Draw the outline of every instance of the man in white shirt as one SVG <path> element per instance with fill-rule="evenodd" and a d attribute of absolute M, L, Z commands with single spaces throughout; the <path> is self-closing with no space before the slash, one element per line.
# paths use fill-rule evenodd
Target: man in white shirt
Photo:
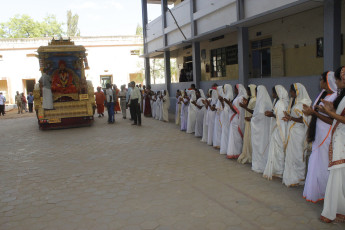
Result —
<path fill-rule="evenodd" d="M 106 99 L 108 114 L 108 122 L 109 124 L 113 124 L 115 122 L 114 113 L 114 105 L 116 100 L 116 96 L 109 83 L 107 83 L 106 86 L 105 95 L 106 93 Z"/>
<path fill-rule="evenodd" d="M 2 113 L 3 117 L 5 114 L 5 105 L 6 99 L 2 92 L 0 92 L 0 117 Z"/>
<path fill-rule="evenodd" d="M 132 111 L 134 122 L 132 125 L 136 125 L 141 126 L 141 118 L 140 103 L 139 103 L 141 100 L 141 93 L 139 88 L 135 86 L 135 82 L 133 80 L 131 83 L 131 87 L 132 89 L 130 95 L 130 108 Z"/>

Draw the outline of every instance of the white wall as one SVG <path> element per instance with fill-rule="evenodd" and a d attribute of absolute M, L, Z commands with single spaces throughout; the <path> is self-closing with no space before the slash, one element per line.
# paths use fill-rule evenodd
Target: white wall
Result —
<path fill-rule="evenodd" d="M 176 20 L 180 26 L 182 26 L 188 23 L 190 23 L 190 0 L 187 0 L 179 4 L 173 8 L 171 10 Z M 169 11 L 166 12 L 167 28 L 171 27 L 176 28 L 177 28 L 174 20 Z"/>
<path fill-rule="evenodd" d="M 149 53 L 151 52 L 155 52 L 154 51 L 162 49 L 164 44 L 163 43 L 163 37 L 159 37 L 161 38 L 158 38 L 149 42 L 147 45 L 147 49 Z"/>
<path fill-rule="evenodd" d="M 161 36 L 162 36 L 162 23 L 161 16 L 151 22 L 147 24 L 147 42 L 151 41 Z"/>
<path fill-rule="evenodd" d="M 138 36 L 118 36 L 114 37 L 93 37 L 75 38 L 75 45 L 85 45 L 88 55 L 88 63 L 91 70 L 84 70 L 88 80 L 92 80 L 94 87 L 100 86 L 100 75 L 113 75 L 113 82 L 118 85 L 127 83 L 129 79 L 129 74 L 140 71 L 140 62 L 143 69 L 143 60 L 139 56 L 130 54 L 131 50 L 142 50 L 142 39 Z M 23 79 L 36 79 L 36 84 L 41 76 L 39 69 L 39 60 L 35 57 L 27 57 L 26 54 L 37 54 L 38 46 L 47 45 L 50 40 L 49 38 L 42 38 L 38 39 L 0 39 L 0 53 L 3 57 L 0 63 L 0 80 L 7 80 L 10 98 L 6 98 L 12 103 L 14 103 L 14 96 L 16 91 L 24 92 Z M 103 71 L 108 69 L 108 73 Z"/>
<path fill-rule="evenodd" d="M 246 18 L 248 18 L 261 13 L 280 7 L 294 2 L 296 2 L 299 0 L 244 0 L 244 4 L 245 10 L 244 9 L 245 17 Z"/>
<path fill-rule="evenodd" d="M 229 25 L 237 20 L 237 14 L 236 5 L 237 4 L 233 3 L 229 5 L 227 5 L 213 12 L 212 13 L 198 19 L 197 22 L 197 33 L 200 34 L 213 30 L 226 25 Z M 220 5 L 221 4 L 216 4 L 216 6 Z"/>
<path fill-rule="evenodd" d="M 189 38 L 191 38 L 191 28 L 189 23 L 188 25 L 181 27 L 182 32 L 184 33 L 182 34 L 180 30 L 177 30 L 179 29 L 173 31 L 168 34 L 168 45 L 174 44 L 180 42 L 181 40 L 185 40 L 184 36 L 183 38 L 183 35 L 184 34 L 186 36 L 187 40 Z"/>

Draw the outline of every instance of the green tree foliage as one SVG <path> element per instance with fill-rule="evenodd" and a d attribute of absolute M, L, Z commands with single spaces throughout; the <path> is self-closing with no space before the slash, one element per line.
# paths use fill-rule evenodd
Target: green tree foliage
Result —
<path fill-rule="evenodd" d="M 143 36 L 143 28 L 139 23 L 136 28 L 136 35 L 138 35 Z"/>
<path fill-rule="evenodd" d="M 37 37 L 58 36 L 62 36 L 62 23 L 59 23 L 54 15 L 49 15 L 45 17 L 43 22 L 39 22 L 32 19 L 30 16 L 24 14 L 22 15 L 15 15 L 14 17 L 10 18 L 8 22 L 0 23 L 0 38 L 32 38 Z"/>
<path fill-rule="evenodd" d="M 49 15 L 45 17 L 43 22 L 41 24 L 41 28 L 44 35 L 47 36 L 51 37 L 52 36 L 56 36 L 61 37 L 63 34 L 62 28 L 61 28 L 63 24 L 58 22 L 55 15 Z"/>
<path fill-rule="evenodd" d="M 78 24 L 79 18 L 78 14 L 73 14 L 71 10 L 68 10 L 67 13 L 67 36 L 72 37 L 76 36 L 80 36 L 80 30 L 78 28 Z"/>

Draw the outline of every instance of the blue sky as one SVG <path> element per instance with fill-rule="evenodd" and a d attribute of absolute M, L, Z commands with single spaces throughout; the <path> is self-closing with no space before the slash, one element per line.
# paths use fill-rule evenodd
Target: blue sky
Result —
<path fill-rule="evenodd" d="M 37 20 L 41 21 L 46 15 L 51 14 L 56 15 L 58 21 L 66 23 L 66 14 L 67 10 L 72 10 L 73 14 L 77 13 L 79 16 L 79 28 L 82 36 L 130 35 L 135 33 L 136 27 L 138 23 L 142 24 L 141 9 L 141 0 L 60 0 L 56 1 L 50 0 L 0 0 L 0 22 L 5 22 L 10 18 L 17 14 L 26 14 Z M 148 11 L 149 21 L 160 15 L 160 5 L 154 5 L 148 4 Z"/>

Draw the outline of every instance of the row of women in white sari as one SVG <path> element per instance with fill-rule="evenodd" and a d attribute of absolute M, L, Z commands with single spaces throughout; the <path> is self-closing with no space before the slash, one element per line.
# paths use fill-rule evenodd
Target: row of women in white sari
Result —
<path fill-rule="evenodd" d="M 258 173 L 262 173 L 264 177 L 270 180 L 274 177 L 282 178 L 282 182 L 287 186 L 305 185 L 303 195 L 307 201 L 316 202 L 328 197 L 328 206 L 326 200 L 322 217 L 331 221 L 337 218 L 345 218 L 345 147 L 343 139 L 345 135 L 345 123 L 337 123 L 334 115 L 340 116 L 345 106 L 345 99 L 340 102 L 337 108 L 332 110 L 333 101 L 338 97 L 337 90 L 340 86 L 340 70 L 336 76 L 330 71 L 323 74 L 320 80 L 320 84 L 322 91 L 313 104 L 304 86 L 299 83 L 292 84 L 290 88 L 290 100 L 287 91 L 282 85 L 277 85 L 272 89 L 273 103 L 264 85 L 249 85 L 247 91 L 242 84 L 237 84 L 234 88 L 234 93 L 230 84 L 214 87 L 208 91 L 207 99 L 202 90 L 187 90 L 177 95 L 176 114 L 176 124 L 180 125 L 182 130 L 202 138 L 201 140 L 219 150 L 220 154 L 225 154 L 230 159 L 237 159 L 242 163 L 252 163 L 252 170 Z M 328 158 L 332 137 L 336 144 L 333 141 L 333 156 L 336 147 L 338 152 L 333 158 L 336 163 L 331 166 Z M 308 146 L 312 146 L 308 167 L 308 173 L 306 177 L 306 158 Z M 334 175 L 329 177 L 329 171 L 336 168 L 340 170 L 334 170 Z M 342 74 L 345 75 L 345 67 Z"/>
<path fill-rule="evenodd" d="M 151 91 L 150 104 L 151 102 L 151 112 L 152 116 L 154 119 L 166 122 L 170 121 L 169 120 L 169 112 L 168 112 L 170 105 L 170 99 L 169 94 L 167 90 L 161 90 L 163 91 L 159 91 L 155 92 Z"/>

